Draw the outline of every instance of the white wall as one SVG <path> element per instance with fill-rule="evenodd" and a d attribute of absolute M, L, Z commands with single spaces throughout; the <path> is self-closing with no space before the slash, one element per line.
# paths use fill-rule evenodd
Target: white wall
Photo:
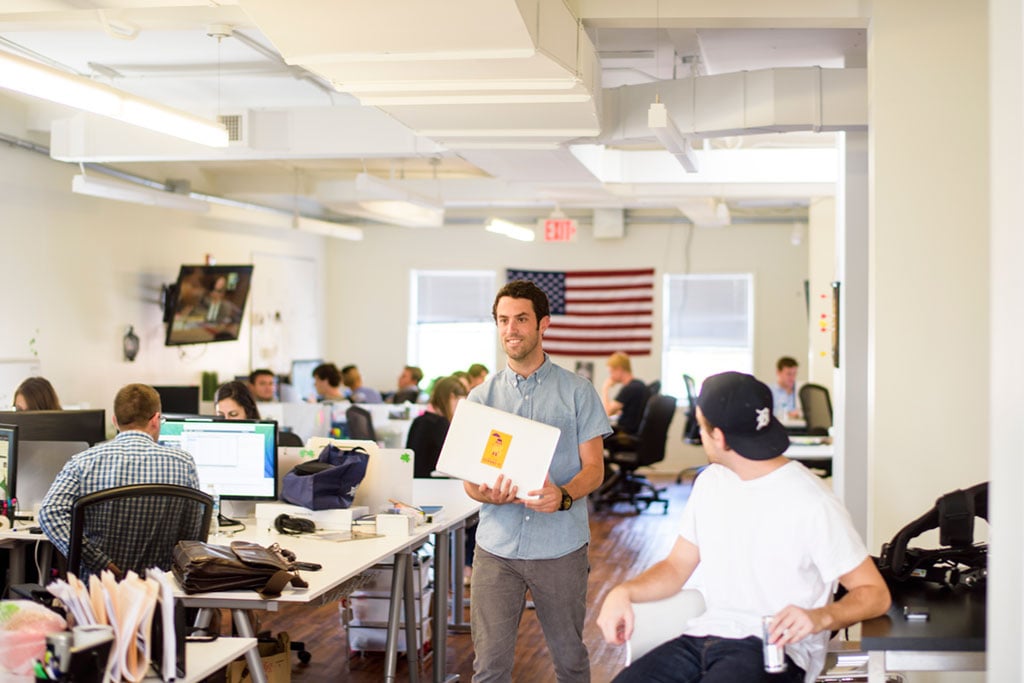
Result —
<path fill-rule="evenodd" d="M 179 347 L 164 347 L 165 327 L 159 302 L 161 285 L 175 281 L 181 263 L 201 263 L 209 253 L 221 264 L 252 262 L 254 253 L 265 252 L 307 258 L 323 282 L 323 238 L 279 232 L 268 230 L 212 229 L 207 219 L 195 214 L 74 195 L 69 188 L 78 167 L 57 162 L 34 152 L 0 144 L 0 290 L 4 293 L 0 359 L 39 357 L 42 374 L 51 380 L 64 404 L 86 404 L 110 411 L 114 393 L 121 385 L 136 381 L 157 384 L 198 384 L 202 370 L 217 370 L 222 380 L 250 371 L 249 314 L 238 341 Z M 123 361 L 122 338 L 130 324 L 142 341 L 136 362 Z M 322 347 L 324 336 L 321 328 L 306 331 Z M 297 294 L 310 295 L 303 283 L 297 283 Z"/>

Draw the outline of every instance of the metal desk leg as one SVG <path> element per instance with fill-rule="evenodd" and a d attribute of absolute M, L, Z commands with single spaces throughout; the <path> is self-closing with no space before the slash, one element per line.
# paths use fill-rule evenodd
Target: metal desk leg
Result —
<path fill-rule="evenodd" d="M 465 590 L 463 583 L 463 569 L 465 565 L 465 532 L 466 526 L 463 521 L 454 526 L 453 565 L 450 569 L 452 597 L 451 631 L 457 633 L 468 633 L 470 628 L 464 617 L 465 611 L 465 600 L 464 596 Z"/>
<path fill-rule="evenodd" d="M 388 623 L 385 653 L 385 673 L 384 680 L 390 683 L 395 681 L 397 665 L 397 652 L 400 618 L 404 585 L 405 581 L 400 578 L 405 576 L 410 564 L 410 551 L 406 550 L 395 555 L 390 598 Z M 412 644 L 415 648 L 415 640 Z M 407 643 L 407 648 L 411 644 Z"/>
<path fill-rule="evenodd" d="M 250 672 L 252 683 L 267 683 L 266 674 L 264 670 L 259 652 L 258 646 L 255 644 L 246 652 L 245 656 Z M 244 637 L 254 638 L 256 637 L 249 619 L 248 611 L 244 609 L 232 609 L 231 611 L 235 626 L 239 634 Z"/>
<path fill-rule="evenodd" d="M 420 670 L 419 655 L 419 640 L 417 636 L 417 613 L 416 604 L 418 600 L 416 596 L 413 578 L 413 563 L 410 559 L 406 564 L 404 576 L 404 601 L 406 640 L 406 649 L 410 683 L 417 683 Z"/>
<path fill-rule="evenodd" d="M 451 530 L 447 530 L 434 534 L 435 546 L 434 579 L 435 587 L 432 622 L 434 648 L 433 661 L 433 683 L 442 683 L 459 680 L 459 676 L 455 674 L 448 676 L 446 669 L 446 652 L 448 629 L 448 600 L 446 587 L 450 583 L 449 579 L 456 574 L 450 566 L 451 540 Z M 462 586 L 456 588 L 455 594 L 461 594 Z"/>

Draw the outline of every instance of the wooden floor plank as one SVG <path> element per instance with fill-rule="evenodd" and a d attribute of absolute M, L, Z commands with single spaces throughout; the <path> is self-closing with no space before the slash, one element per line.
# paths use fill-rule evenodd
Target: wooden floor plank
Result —
<path fill-rule="evenodd" d="M 583 637 L 590 653 L 593 682 L 609 682 L 624 664 L 624 647 L 606 645 L 595 622 L 598 609 L 608 591 L 616 584 L 634 575 L 667 554 L 676 538 L 680 514 L 690 489 L 690 482 L 676 485 L 673 477 L 656 481 L 667 489 L 664 496 L 670 500 L 668 514 L 662 515 L 660 505 L 635 516 L 627 506 L 590 514 L 592 540 L 590 550 L 591 570 L 588 585 L 588 614 Z M 287 629 L 293 641 L 303 641 L 313 658 L 308 665 L 301 665 L 295 656 L 292 679 L 297 683 L 374 683 L 383 680 L 383 654 L 378 652 L 355 653 L 346 658 L 346 640 L 336 603 L 313 609 L 308 606 L 287 606 L 281 612 L 264 614 L 261 627 L 276 632 Z M 517 643 L 513 680 L 536 683 L 555 680 L 550 656 L 534 611 L 528 609 L 523 618 Z M 461 681 L 468 682 L 472 679 L 473 648 L 469 633 L 448 635 L 446 671 L 458 674 Z M 431 681 L 433 661 L 431 657 L 423 664 L 421 680 Z M 404 656 L 399 657 L 398 680 L 407 680 L 408 670 Z"/>

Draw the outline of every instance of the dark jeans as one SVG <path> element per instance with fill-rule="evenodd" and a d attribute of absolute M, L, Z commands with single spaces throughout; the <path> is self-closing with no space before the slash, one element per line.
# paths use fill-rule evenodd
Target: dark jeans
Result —
<path fill-rule="evenodd" d="M 787 656 L 787 671 L 773 675 L 764 671 L 761 639 L 754 637 L 742 639 L 730 639 L 711 636 L 706 637 L 681 636 L 664 643 L 635 661 L 615 678 L 613 683 L 690 683 L 698 681 L 705 683 L 803 683 L 805 672 Z"/>

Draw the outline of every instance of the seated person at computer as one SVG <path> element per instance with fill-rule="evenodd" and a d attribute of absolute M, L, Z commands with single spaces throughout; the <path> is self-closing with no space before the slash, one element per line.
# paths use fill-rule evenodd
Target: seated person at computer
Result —
<path fill-rule="evenodd" d="M 406 448 L 412 449 L 414 453 L 414 478 L 429 478 L 434 470 L 452 418 L 459 400 L 466 397 L 468 393 L 458 378 L 449 376 L 437 380 L 434 384 L 427 409 L 424 413 L 413 420 L 410 426 L 406 444 Z"/>
<path fill-rule="evenodd" d="M 603 405 L 608 416 L 618 418 L 614 425 L 615 432 L 632 435 L 638 432 L 648 397 L 648 392 L 645 384 L 632 375 L 630 357 L 621 351 L 612 354 L 606 362 L 609 374 L 602 387 L 601 393 Z M 617 385 L 621 387 L 612 399 L 612 390 Z"/>
<path fill-rule="evenodd" d="M 418 366 L 405 366 L 398 379 L 398 391 L 392 395 L 389 402 L 395 404 L 401 404 L 406 402 L 413 403 L 417 403 L 421 392 L 419 384 L 423 377 L 423 372 Z"/>
<path fill-rule="evenodd" d="M 324 363 L 317 366 L 312 372 L 315 391 L 320 401 L 342 401 L 347 399 L 346 393 L 340 388 L 342 381 L 342 377 L 341 373 L 333 363 Z"/>
<path fill-rule="evenodd" d="M 341 369 L 342 381 L 348 389 L 349 399 L 352 403 L 365 404 L 378 404 L 383 403 L 383 399 L 377 390 L 363 385 L 361 374 L 355 365 L 348 365 Z"/>
<path fill-rule="evenodd" d="M 215 412 L 217 417 L 232 420 L 260 420 L 260 414 L 254 397 L 246 383 L 239 381 L 232 381 L 219 386 L 215 394 Z"/>
<path fill-rule="evenodd" d="M 140 484 L 171 484 L 199 489 L 196 465 L 191 455 L 183 450 L 158 444 L 161 424 L 161 407 L 159 395 L 151 386 L 130 383 L 118 391 L 114 400 L 113 423 L 118 432 L 114 439 L 96 445 L 72 457 L 57 476 L 42 502 L 38 522 L 52 544 L 64 555 L 68 554 L 72 507 L 76 500 L 91 493 L 116 487 Z M 119 576 L 120 569 L 99 558 L 91 557 L 87 543 L 84 556 L 91 567 L 106 567 Z M 158 524 L 160 520 L 139 520 L 139 524 Z"/>
<path fill-rule="evenodd" d="M 798 419 L 802 416 L 798 406 L 797 393 L 797 385 L 798 363 L 794 358 L 785 356 L 776 361 L 776 382 L 770 386 L 772 392 L 774 404 L 774 413 L 776 417 L 784 422 L 789 420 Z"/>
<path fill-rule="evenodd" d="M 268 369 L 256 369 L 250 373 L 248 381 L 249 388 L 257 402 L 271 402 L 276 400 L 276 378 L 273 372 Z"/>
<path fill-rule="evenodd" d="M 17 388 L 14 395 L 14 406 L 16 411 L 51 410 L 61 410 L 62 408 L 57 395 L 51 383 L 43 377 L 31 377 L 24 380 Z"/>
<path fill-rule="evenodd" d="M 468 368 L 467 373 L 470 385 L 469 388 L 472 389 L 486 381 L 489 371 L 487 367 L 479 363 L 474 363 Z"/>

